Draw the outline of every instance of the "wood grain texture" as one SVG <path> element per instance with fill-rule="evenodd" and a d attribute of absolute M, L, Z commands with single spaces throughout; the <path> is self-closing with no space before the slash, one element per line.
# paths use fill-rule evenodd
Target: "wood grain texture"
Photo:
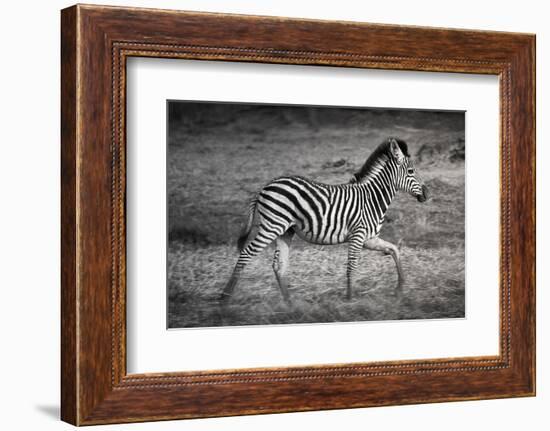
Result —
<path fill-rule="evenodd" d="M 534 72 L 535 40 L 533 35 L 321 21 L 92 6 L 76 6 L 62 11 L 62 419 L 77 425 L 89 424 L 356 407 L 534 395 L 535 386 L 535 212 Z M 413 70 L 494 74 L 500 76 L 501 132 L 501 303 L 500 354 L 496 357 L 443 358 L 430 360 L 256 369 L 126 375 L 125 327 L 126 268 L 125 253 L 125 141 L 126 58 L 135 56 Z"/>
<path fill-rule="evenodd" d="M 61 335 L 61 417 L 66 421 L 73 423 L 77 422 L 78 397 L 77 392 L 77 311 L 76 282 L 76 140 L 76 65 L 77 61 L 76 36 L 77 32 L 76 19 L 76 8 L 71 8 L 62 15 L 61 28 L 61 205 L 61 253 L 62 257 L 61 278 L 62 287 L 61 294 L 61 312 L 62 316 Z"/>

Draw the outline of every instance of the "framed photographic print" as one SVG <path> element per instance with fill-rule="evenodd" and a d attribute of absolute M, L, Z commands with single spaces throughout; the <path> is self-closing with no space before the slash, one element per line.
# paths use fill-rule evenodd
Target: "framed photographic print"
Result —
<path fill-rule="evenodd" d="M 80 425 L 526 396 L 535 395 L 535 39 L 534 35 L 81 5 L 62 10 L 62 420 Z"/>

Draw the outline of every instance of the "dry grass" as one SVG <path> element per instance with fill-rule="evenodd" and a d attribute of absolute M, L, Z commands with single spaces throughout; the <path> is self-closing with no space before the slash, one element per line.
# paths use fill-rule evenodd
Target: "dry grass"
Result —
<path fill-rule="evenodd" d="M 450 163 L 444 153 L 463 138 L 463 128 L 456 126 L 456 121 L 440 114 L 402 115 L 361 114 L 360 124 L 329 125 L 292 121 L 284 127 L 259 118 L 241 118 L 208 128 L 208 132 L 189 133 L 188 125 L 176 122 L 171 123 L 168 170 L 169 224 L 168 281 L 169 327 L 269 324 L 464 317 L 464 163 Z M 399 195 L 391 205 L 381 237 L 400 245 L 407 281 L 401 302 L 394 295 L 396 270 L 390 257 L 369 251 L 363 252 L 354 299 L 345 301 L 345 269 L 347 258 L 346 246 L 314 246 L 297 239 L 293 244 L 289 274 L 293 304 L 288 307 L 282 300 L 271 268 L 272 248 L 267 249 L 251 263 L 228 306 L 220 308 L 217 299 L 231 272 L 237 257 L 235 242 L 249 197 L 272 178 L 284 174 L 298 174 L 333 184 L 345 182 L 381 140 L 391 134 L 407 140 L 413 156 L 422 146 L 432 146 L 437 149 L 417 165 L 433 197 L 423 205 L 408 195 Z"/>
<path fill-rule="evenodd" d="M 170 265 L 170 326 L 174 327 L 326 322 L 464 317 L 464 267 L 456 268 L 457 261 L 464 261 L 463 253 L 456 254 L 456 250 L 448 248 L 429 250 L 402 248 L 404 267 L 408 277 L 404 295 L 399 302 L 394 293 L 396 278 L 393 261 L 389 257 L 374 253 L 367 253 L 359 273 L 354 297 L 350 302 L 344 299 L 346 251 L 345 246 L 322 247 L 299 244 L 293 251 L 289 276 L 293 283 L 291 287 L 292 305 L 288 307 L 282 300 L 271 270 L 271 253 L 264 253 L 250 265 L 247 276 L 243 278 L 229 306 L 223 308 L 219 306 L 217 298 L 232 268 L 236 253 L 228 246 L 213 246 L 206 248 L 180 244 L 174 251 L 174 260 L 179 263 Z M 210 280 L 211 287 L 205 285 L 201 280 Z M 428 275 L 422 268 L 432 268 Z M 188 289 L 181 289 L 181 285 L 188 285 Z"/>

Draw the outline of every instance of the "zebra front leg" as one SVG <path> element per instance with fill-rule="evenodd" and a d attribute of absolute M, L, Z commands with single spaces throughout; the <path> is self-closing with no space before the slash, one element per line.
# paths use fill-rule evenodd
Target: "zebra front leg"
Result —
<path fill-rule="evenodd" d="M 371 250 L 381 251 L 387 254 L 391 255 L 395 263 L 398 275 L 398 282 L 396 292 L 397 290 L 398 295 L 401 295 L 405 281 L 404 275 L 401 264 L 399 251 L 396 245 L 377 237 L 369 239 L 365 242 L 364 247 Z"/>
<path fill-rule="evenodd" d="M 276 239 L 275 245 L 276 245 L 273 262 L 273 269 L 275 273 L 279 288 L 286 303 L 290 305 L 291 302 L 288 290 L 288 285 L 286 276 L 286 272 L 288 268 L 289 260 L 289 254 L 291 242 L 295 232 L 291 229 L 284 234 Z"/>
<path fill-rule="evenodd" d="M 347 300 L 351 300 L 353 288 L 354 278 L 358 263 L 361 251 L 365 240 L 366 232 L 361 230 L 351 235 L 349 239 L 347 273 L 347 287 L 346 296 Z"/>

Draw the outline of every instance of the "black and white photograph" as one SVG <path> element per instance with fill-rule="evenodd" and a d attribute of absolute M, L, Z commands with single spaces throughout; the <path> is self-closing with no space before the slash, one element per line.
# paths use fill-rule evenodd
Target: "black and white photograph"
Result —
<path fill-rule="evenodd" d="M 167 210 L 168 214 L 167 299 L 168 328 L 175 328 L 459 318 L 465 318 L 465 112 L 454 111 L 176 101 L 167 101 Z"/>

